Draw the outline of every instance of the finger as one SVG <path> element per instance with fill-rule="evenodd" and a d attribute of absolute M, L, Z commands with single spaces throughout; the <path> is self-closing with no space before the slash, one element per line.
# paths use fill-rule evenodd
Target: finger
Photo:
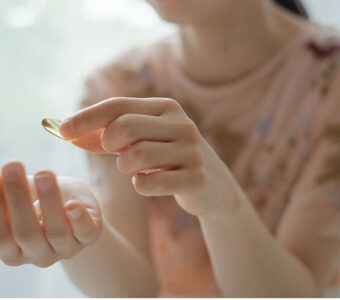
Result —
<path fill-rule="evenodd" d="M 158 116 L 167 110 L 175 109 L 175 107 L 180 108 L 179 104 L 172 99 L 156 98 L 112 98 L 86 108 L 80 111 L 70 118 L 69 118 L 63 122 L 60 128 L 60 131 L 64 138 L 72 139 L 77 138 L 94 130 L 106 127 L 114 120 L 121 115 L 129 113 L 136 114 L 141 114 Z"/>
<path fill-rule="evenodd" d="M 40 202 L 45 235 L 50 244 L 57 254 L 63 257 L 71 257 L 79 248 L 78 242 L 73 237 L 72 232 L 67 221 L 67 218 L 64 212 L 63 205 L 63 200 L 60 192 L 58 186 L 55 175 L 49 171 L 43 171 L 36 173 L 34 178 L 37 192 Z"/>
<path fill-rule="evenodd" d="M 163 196 L 188 193 L 188 191 L 198 189 L 202 184 L 203 174 L 198 170 L 196 171 L 188 169 L 182 169 L 180 170 L 166 170 L 155 172 L 148 174 L 139 173 L 134 175 L 133 181 L 136 191 L 140 194 L 144 196 Z"/>
<path fill-rule="evenodd" d="M 17 244 L 12 236 L 10 229 L 9 223 L 9 219 L 6 202 L 4 196 L 2 184 L 2 177 L 0 177 L 0 259 L 7 263 L 10 260 L 15 261 L 19 261 L 22 255 L 21 250 Z"/>
<path fill-rule="evenodd" d="M 93 131 L 90 133 L 76 139 L 73 144 L 87 151 L 100 154 L 118 154 L 135 142 L 140 140 L 161 141 L 172 141 L 185 135 L 185 129 L 183 129 L 182 123 L 177 123 L 162 119 L 159 117 L 145 115 L 131 114 L 126 114 L 119 117 L 106 128 Z"/>
<path fill-rule="evenodd" d="M 118 169 L 124 174 L 135 173 L 147 169 L 163 168 L 170 169 L 178 169 L 199 163 L 199 157 L 194 157 L 193 153 L 188 151 L 185 149 L 181 149 L 178 143 L 153 142 L 147 141 L 142 141 L 134 144 L 118 156 L 116 161 Z"/>
<path fill-rule="evenodd" d="M 36 215 L 34 211 L 31 195 L 25 173 L 24 166 L 18 162 L 12 162 L 5 165 L 2 170 L 3 185 L 3 189 L 9 213 L 10 224 L 13 236 L 15 240 L 22 250 L 25 255 L 33 260 L 38 260 L 42 257 L 46 258 L 52 255 L 52 250 L 44 236 Z"/>
<path fill-rule="evenodd" d="M 89 212 L 92 209 L 84 207 L 81 203 L 74 200 L 69 200 L 66 205 L 66 212 L 69 220 L 72 226 L 73 235 L 80 243 L 88 245 L 94 243 L 98 239 L 100 230 L 98 230 L 98 226 L 95 222 L 94 219 Z M 92 214 L 95 214 L 94 210 Z"/>
<path fill-rule="evenodd" d="M 89 152 L 100 154 L 107 154 L 107 152 L 102 146 L 101 140 L 101 136 L 103 131 L 103 129 L 99 129 L 91 132 L 80 137 L 73 141 L 72 144 L 80 148 Z"/>
<path fill-rule="evenodd" d="M 112 153 L 120 152 L 121 150 L 138 141 L 142 140 L 167 142 L 174 141 L 182 135 L 180 123 L 172 122 L 159 117 L 134 114 L 127 114 L 119 117 L 108 126 L 103 132 L 101 138 L 101 142 L 102 146 L 107 152 Z"/>

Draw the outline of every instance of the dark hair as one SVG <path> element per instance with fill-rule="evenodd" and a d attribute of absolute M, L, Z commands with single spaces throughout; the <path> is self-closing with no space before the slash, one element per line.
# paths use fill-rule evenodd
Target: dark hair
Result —
<path fill-rule="evenodd" d="M 274 0 L 276 3 L 282 6 L 290 11 L 308 19 L 308 15 L 306 10 L 304 6 L 300 0 Z"/>

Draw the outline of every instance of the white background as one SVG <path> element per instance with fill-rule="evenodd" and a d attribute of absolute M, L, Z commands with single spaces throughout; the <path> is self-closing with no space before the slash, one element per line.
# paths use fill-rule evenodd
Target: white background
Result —
<path fill-rule="evenodd" d="M 41 118 L 45 116 L 54 116 L 62 119 L 76 110 L 81 93 L 83 80 L 92 70 L 114 58 L 119 53 L 132 45 L 146 43 L 172 31 L 174 27 L 161 21 L 152 9 L 142 0 L 0 0 L 0 78 L 1 102 L 0 119 L 0 166 L 12 159 L 22 160 L 30 174 L 42 169 L 51 169 L 60 175 L 73 176 L 87 180 L 85 155 L 71 145 L 55 138 L 44 132 L 40 124 Z M 83 297 L 84 295 L 74 288 L 58 263 L 46 269 L 42 269 L 29 265 L 17 267 L 9 267 L 0 262 L 0 297 Z M 340 28 L 340 0 L 304 0 L 313 19 L 320 23 Z"/>

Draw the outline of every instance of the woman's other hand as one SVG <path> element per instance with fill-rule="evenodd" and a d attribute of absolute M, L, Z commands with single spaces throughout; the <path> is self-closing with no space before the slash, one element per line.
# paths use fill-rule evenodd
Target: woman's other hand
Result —
<path fill-rule="evenodd" d="M 47 267 L 62 259 L 71 258 L 86 246 L 94 243 L 99 237 L 102 225 L 100 208 L 95 197 L 87 185 L 79 180 L 65 177 L 57 177 L 50 171 L 40 171 L 33 176 L 26 176 L 23 164 L 19 162 L 11 162 L 3 166 L 0 179 L 0 258 L 6 265 L 15 266 L 26 264 L 31 264 L 41 267 Z M 41 214 L 41 220 L 34 207 L 34 202 L 39 199 Z"/>

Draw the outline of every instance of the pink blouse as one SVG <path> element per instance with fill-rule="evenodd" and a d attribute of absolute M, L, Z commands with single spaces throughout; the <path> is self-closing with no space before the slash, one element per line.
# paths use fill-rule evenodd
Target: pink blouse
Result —
<path fill-rule="evenodd" d="M 205 86 L 193 81 L 179 67 L 170 50 L 171 38 L 167 38 L 148 47 L 132 49 L 91 76 L 87 83 L 87 95 L 82 105 L 90 105 L 107 98 L 119 96 L 130 97 L 169 97 L 177 100 L 192 120 L 196 123 L 202 134 L 229 168 L 249 198 L 261 219 L 272 234 L 292 234 L 297 241 L 303 242 L 304 237 L 313 235 L 320 244 L 332 240 L 340 244 L 340 87 L 339 82 L 340 40 L 336 32 L 313 25 L 309 25 L 259 68 L 240 79 L 221 86 Z M 161 286 L 161 296 L 206 296 L 219 294 L 207 251 L 197 218 L 183 211 L 172 197 L 149 197 L 148 202 L 148 217 L 153 259 Z M 332 284 L 336 284 L 337 265 L 334 263 Z M 339 263 L 340 253 L 332 254 Z"/>

